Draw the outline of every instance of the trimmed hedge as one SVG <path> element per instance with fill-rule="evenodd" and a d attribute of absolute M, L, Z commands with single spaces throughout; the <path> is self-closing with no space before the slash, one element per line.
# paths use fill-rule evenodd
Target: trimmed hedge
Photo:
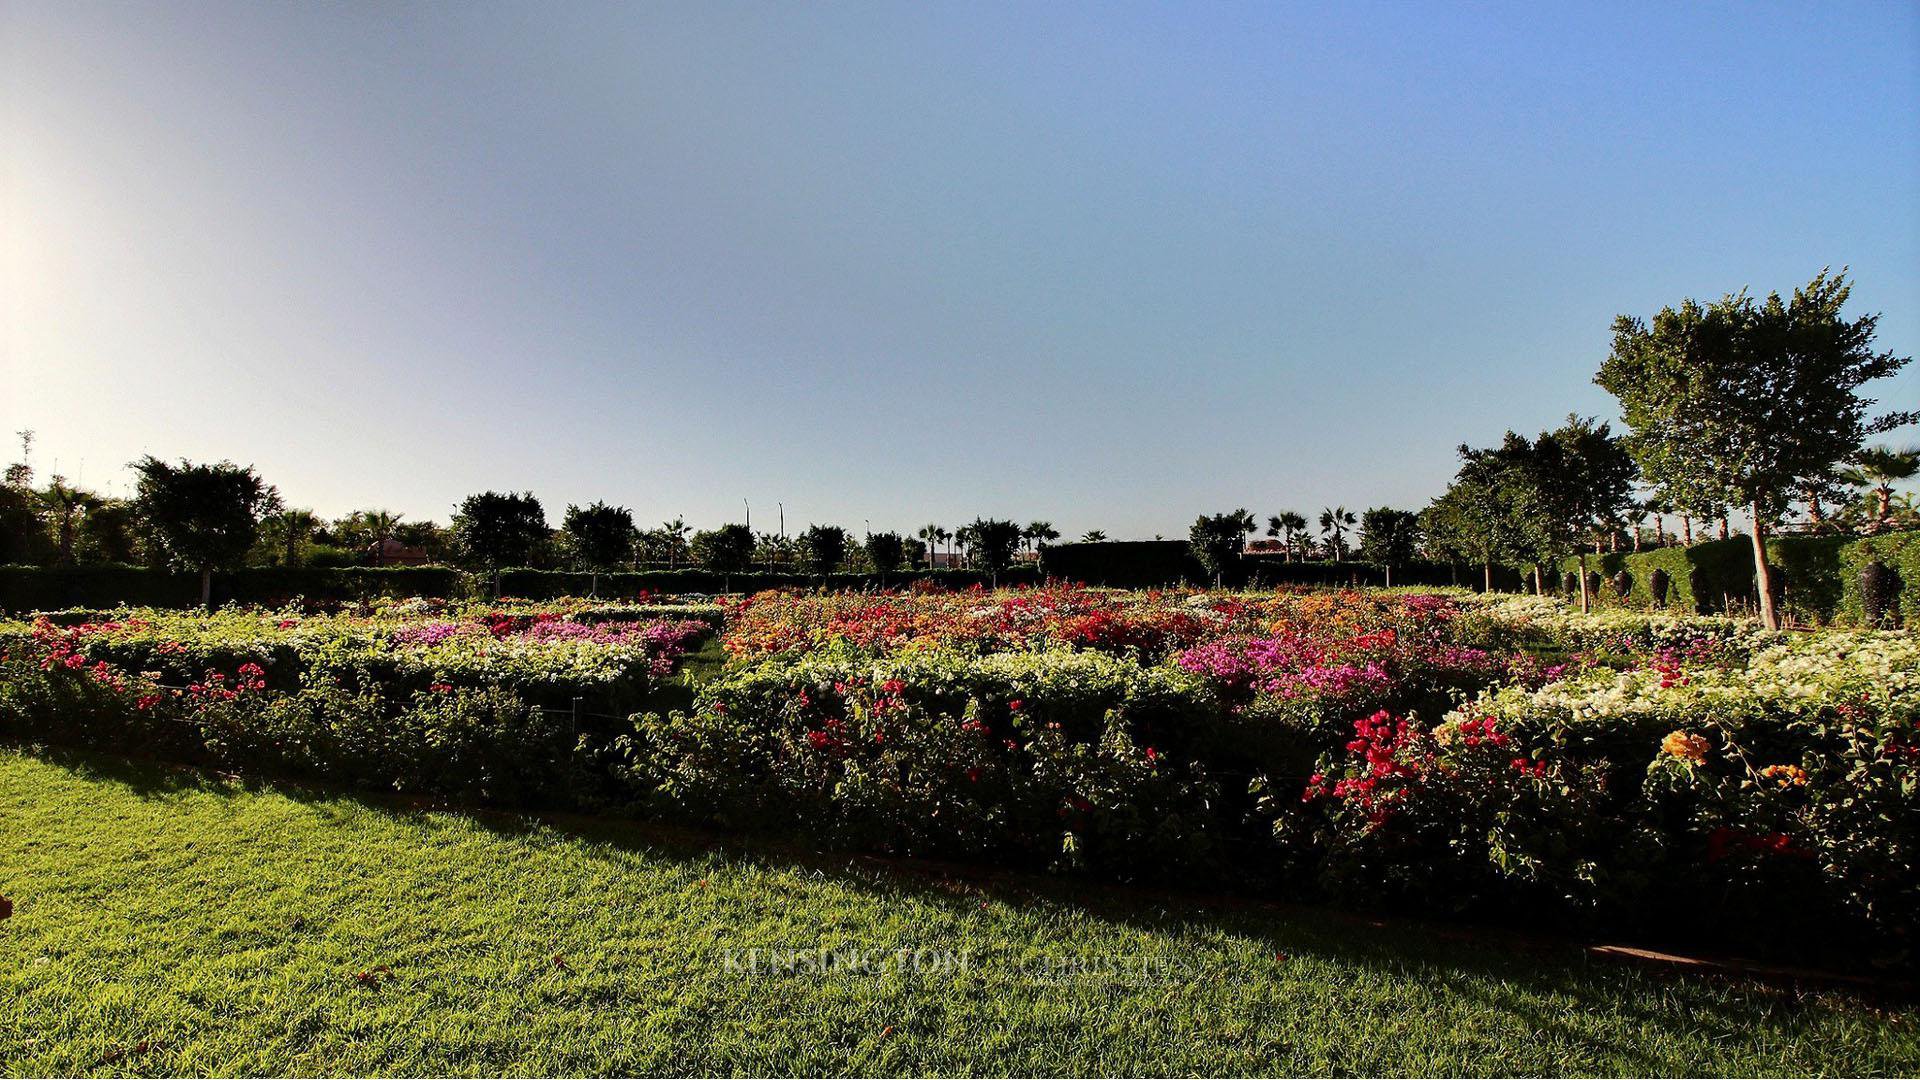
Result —
<path fill-rule="evenodd" d="M 1045 547 L 1044 564 L 1048 576 L 1089 585 L 1142 588 L 1182 585 L 1212 585 L 1213 577 L 1193 556 L 1185 540 L 1078 542 Z M 1242 558 L 1237 568 L 1225 574 L 1229 585 L 1383 586 L 1386 582 L 1386 569 L 1373 563 L 1312 561 L 1290 562 L 1279 556 L 1263 555 Z M 1421 562 L 1392 568 L 1394 585 L 1459 586 L 1479 589 L 1484 577 L 1481 568 Z M 1517 588 L 1518 576 L 1506 567 L 1494 567 L 1495 586 Z"/>
<path fill-rule="evenodd" d="M 109 608 L 122 605 L 178 608 L 198 605 L 201 584 L 197 574 L 124 565 L 53 567 L 0 566 L 0 611 L 18 612 L 78 608 Z M 383 596 L 456 597 L 464 592 L 463 574 L 447 567 L 333 568 L 301 567 L 262 567 L 213 574 L 213 602 L 278 604 L 297 598 L 325 601 L 347 601 Z"/>
<path fill-rule="evenodd" d="M 750 593 L 767 589 L 824 587 L 841 590 L 903 586 L 914 582 L 929 581 L 954 590 L 992 583 L 987 572 L 974 570 L 919 570 L 879 574 L 833 574 L 824 576 L 782 572 L 751 571 L 726 575 L 698 568 L 604 573 L 597 577 L 597 596 L 604 598 L 636 598 L 643 594 L 722 593 Z M 535 599 L 588 595 L 596 583 L 593 575 L 582 572 L 524 569 L 511 569 L 499 574 L 499 595 Z M 997 576 L 1000 586 L 1037 584 L 1039 575 L 1030 567 L 1013 567 Z"/>
<path fill-rule="evenodd" d="M 1920 532 L 1902 532 L 1870 537 L 1778 537 L 1767 540 L 1768 555 L 1782 591 L 1781 603 L 1788 616 L 1801 622 L 1865 625 L 1868 621 L 1862 594 L 1862 569 L 1877 560 L 1893 571 L 1895 588 L 1891 621 L 1900 626 L 1920 615 Z M 1631 584 L 1627 595 L 1621 598 L 1611 587 L 1600 590 L 1594 600 L 1602 606 L 1647 609 L 1659 607 L 1653 592 L 1655 570 L 1666 572 L 1668 589 L 1665 607 L 1676 611 L 1707 614 L 1756 605 L 1751 540 L 1743 536 L 1684 547 L 1666 547 L 1634 553 L 1607 553 L 1587 556 L 1588 569 L 1611 581 L 1624 570 Z M 1577 573 L 1578 559 L 1570 556 L 1559 565 L 1562 576 Z"/>

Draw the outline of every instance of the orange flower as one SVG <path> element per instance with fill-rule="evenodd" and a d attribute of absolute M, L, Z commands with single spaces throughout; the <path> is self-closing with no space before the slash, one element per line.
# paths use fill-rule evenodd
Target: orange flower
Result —
<path fill-rule="evenodd" d="M 1776 781 L 1783 788 L 1807 785 L 1808 780 L 1806 772 L 1799 766 L 1787 764 L 1766 766 L 1760 773 L 1763 778 Z"/>
<path fill-rule="evenodd" d="M 1671 756 L 1695 763 L 1704 762 L 1710 745 L 1704 737 L 1683 731 L 1675 731 L 1665 737 L 1661 745 L 1662 751 Z"/>

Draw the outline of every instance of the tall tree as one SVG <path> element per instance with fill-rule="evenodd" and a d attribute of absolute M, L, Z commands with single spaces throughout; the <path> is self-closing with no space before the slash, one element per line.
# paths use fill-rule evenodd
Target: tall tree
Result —
<path fill-rule="evenodd" d="M 1335 561 L 1344 561 L 1347 555 L 1346 530 L 1357 523 L 1357 516 L 1342 506 L 1324 508 L 1319 519 L 1322 535 L 1332 556 Z"/>
<path fill-rule="evenodd" d="M 1839 314 L 1851 291 L 1845 275 L 1823 271 L 1785 300 L 1775 292 L 1759 303 L 1743 291 L 1705 305 L 1691 299 L 1657 313 L 1650 324 L 1624 314 L 1614 322 L 1612 350 L 1594 380 L 1618 398 L 1631 434 L 1628 445 L 1648 479 L 1680 496 L 1682 505 L 1742 506 L 1753 516 L 1752 544 L 1761 621 L 1771 629 L 1780 624 L 1765 543 L 1769 529 L 1805 487 L 1833 474 L 1840 463 L 1857 454 L 1866 438 L 1912 422 L 1920 413 L 1898 412 L 1869 417 L 1874 401 L 1857 393 L 1864 384 L 1899 372 L 1912 358 L 1872 350 L 1879 316 L 1867 314 L 1849 321 Z"/>
<path fill-rule="evenodd" d="M 845 560 L 849 546 L 849 536 L 846 530 L 840 526 L 814 524 L 810 526 L 800 537 L 802 549 L 806 554 L 809 567 L 816 575 L 824 576 L 838 571 Z"/>
<path fill-rule="evenodd" d="M 551 535 L 541 504 L 531 493 L 500 493 L 489 491 L 466 497 L 457 508 L 451 522 L 452 543 L 458 556 L 470 565 L 492 573 L 496 593 L 499 587 L 499 571 L 505 567 L 527 564 Z"/>
<path fill-rule="evenodd" d="M 923 542 L 927 553 L 926 564 L 930 570 L 933 565 L 932 553 L 936 551 L 944 531 L 938 524 L 928 523 L 920 528 L 915 535 Z"/>
<path fill-rule="evenodd" d="M 1061 534 L 1047 521 L 1035 520 L 1025 527 L 1024 536 L 1034 552 L 1036 570 L 1040 567 L 1044 554 L 1045 547 L 1053 541 L 1059 539 Z"/>
<path fill-rule="evenodd" d="M 1361 535 L 1360 554 L 1363 559 L 1384 566 L 1387 586 L 1392 587 L 1392 570 L 1397 565 L 1403 566 L 1414 559 L 1420 544 L 1419 519 L 1414 512 L 1386 507 L 1376 507 L 1363 512 L 1360 521 Z"/>
<path fill-rule="evenodd" d="M 1198 516 L 1189 531 L 1189 549 L 1205 570 L 1213 575 L 1216 589 L 1223 586 L 1226 572 L 1238 566 L 1247 536 L 1258 527 L 1251 513 L 1243 508 L 1229 512 Z"/>
<path fill-rule="evenodd" d="M 1019 525 L 1007 520 L 977 518 L 965 528 L 974 563 L 989 573 L 992 584 L 997 587 L 998 574 L 1009 567 L 1022 540 L 1023 530 Z"/>
<path fill-rule="evenodd" d="M 1520 503 L 1549 557 L 1558 557 L 1571 551 L 1578 554 L 1580 610 L 1590 611 L 1591 599 L 1588 578 L 1588 541 L 1620 520 L 1631 500 L 1636 474 L 1634 461 L 1622 439 L 1612 435 L 1609 424 L 1571 415 L 1562 427 L 1542 434 L 1531 443 L 1531 452 L 1522 457 Z"/>
<path fill-rule="evenodd" d="M 1081 538 L 1081 542 L 1086 543 L 1099 543 L 1108 541 L 1107 534 L 1101 530 L 1096 529 L 1086 531 Z"/>
<path fill-rule="evenodd" d="M 279 556 L 281 565 L 292 567 L 298 565 L 300 550 L 312 536 L 320 521 L 311 510 L 290 507 L 268 516 L 262 522 L 262 537 L 272 544 L 274 554 Z"/>
<path fill-rule="evenodd" d="M 75 560 L 75 547 L 79 524 L 85 515 L 100 504 L 100 498 L 93 493 L 68 484 L 63 476 L 55 475 L 41 495 L 41 500 L 53 522 L 57 562 L 70 566 Z"/>
<path fill-rule="evenodd" d="M 882 532 L 869 535 L 863 543 L 864 550 L 875 571 L 884 580 L 886 575 L 899 569 L 905 563 L 907 551 L 906 541 L 898 532 Z"/>
<path fill-rule="evenodd" d="M 745 524 L 728 524 L 715 529 L 696 533 L 691 537 L 690 546 L 694 559 L 706 569 L 723 575 L 723 591 L 730 591 L 730 576 L 750 568 L 755 541 L 752 531 Z"/>
<path fill-rule="evenodd" d="M 563 518 L 562 528 L 575 559 L 590 570 L 590 595 L 597 595 L 598 575 L 629 560 L 632 554 L 636 530 L 631 512 L 627 508 L 610 505 L 601 500 L 585 507 L 569 504 Z"/>
<path fill-rule="evenodd" d="M 138 476 L 136 505 L 159 550 L 172 562 L 201 573 L 201 604 L 210 608 L 213 571 L 237 564 L 255 543 L 261 518 L 279 508 L 279 494 L 249 467 L 241 467 L 229 462 L 196 465 L 182 460 L 177 466 L 148 455 L 132 465 Z"/>

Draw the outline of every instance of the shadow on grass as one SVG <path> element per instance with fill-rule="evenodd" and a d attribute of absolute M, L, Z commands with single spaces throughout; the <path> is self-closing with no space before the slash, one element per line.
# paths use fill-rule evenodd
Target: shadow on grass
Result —
<path fill-rule="evenodd" d="M 1689 1025 L 1725 1031 L 1747 1031 L 1762 1020 L 1793 1029 L 1837 1010 L 1910 1009 L 1911 988 L 1842 986 L 1644 969 L 1590 954 L 1580 943 L 1457 923 L 1367 917 L 1330 908 L 1268 902 L 1254 898 L 1128 886 L 943 861 L 890 858 L 823 851 L 794 840 L 724 834 L 686 827 L 572 814 L 493 810 L 295 782 L 215 773 L 188 766 L 61 747 L 32 746 L 25 751 L 88 781 L 117 785 L 146 799 L 270 794 L 313 805 L 348 803 L 401 821 L 454 813 L 502 838 L 575 844 L 588 856 L 626 863 L 639 860 L 784 873 L 796 872 L 846 888 L 938 908 L 958 921 L 990 901 L 1016 908 L 1088 917 L 1117 928 L 1209 942 L 1230 936 L 1278 964 L 1311 957 L 1353 971 L 1356 986 L 1376 977 L 1398 981 L 1487 1010 L 1519 1017 L 1543 1040 L 1633 1063 L 1652 1074 L 1672 1066 L 1655 1052 L 1595 1037 L 1590 1018 L 1601 1014 L 1653 1034 L 1683 1019 Z"/>

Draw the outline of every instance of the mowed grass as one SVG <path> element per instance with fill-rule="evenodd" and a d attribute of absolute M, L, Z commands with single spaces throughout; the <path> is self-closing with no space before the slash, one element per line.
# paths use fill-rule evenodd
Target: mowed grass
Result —
<path fill-rule="evenodd" d="M 637 827 L 528 821 L 391 807 L 340 794 L 243 786 L 188 772 L 103 758 L 0 751 L 0 888 L 17 906 L 0 928 L 0 1072 L 61 1074 L 1039 1073 L 1146 1073 L 1910 1073 L 1920 1070 L 1920 1035 L 1911 1005 L 1642 971 L 1560 947 L 1527 949 L 1324 914 L 1019 878 L 984 883 L 937 872 L 738 845 Z M 751 949 L 862 952 L 867 970 L 729 970 L 727 955 Z M 918 970 L 897 952 L 924 950 Z"/>

